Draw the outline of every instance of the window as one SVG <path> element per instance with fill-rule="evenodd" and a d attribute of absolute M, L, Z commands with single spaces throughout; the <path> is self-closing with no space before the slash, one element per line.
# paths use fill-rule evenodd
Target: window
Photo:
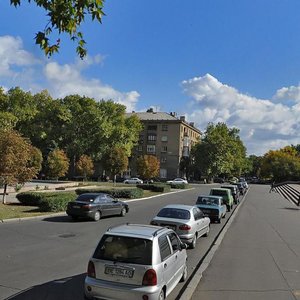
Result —
<path fill-rule="evenodd" d="M 155 145 L 147 145 L 147 153 L 150 153 L 155 154 Z"/>
<path fill-rule="evenodd" d="M 162 136 L 161 139 L 162 142 L 167 142 L 168 141 L 168 137 L 166 136 Z"/>
<path fill-rule="evenodd" d="M 143 146 L 141 145 L 138 146 L 138 151 L 141 152 L 143 151 Z"/>
<path fill-rule="evenodd" d="M 159 237 L 158 241 L 159 243 L 160 252 L 161 256 L 161 260 L 164 261 L 170 254 L 171 256 L 171 249 L 166 235 L 162 235 L 164 236 Z"/>
<path fill-rule="evenodd" d="M 156 132 L 157 128 L 157 125 L 148 125 L 147 129 L 150 130 L 155 130 Z"/>
<path fill-rule="evenodd" d="M 167 157 L 161 157 L 161 161 L 160 159 L 161 163 L 166 163 L 167 161 Z"/>
<path fill-rule="evenodd" d="M 156 141 L 156 135 L 150 134 L 148 136 L 148 141 Z"/>
<path fill-rule="evenodd" d="M 180 248 L 181 243 L 179 239 L 178 238 L 175 233 L 169 233 L 168 235 L 170 240 L 173 251 L 174 251 L 180 250 L 181 246 Z"/>
<path fill-rule="evenodd" d="M 167 146 L 162 146 L 161 152 L 167 152 Z"/>
<path fill-rule="evenodd" d="M 168 125 L 166 124 L 162 124 L 162 131 L 168 131 Z"/>
<path fill-rule="evenodd" d="M 167 170 L 165 169 L 160 169 L 160 178 L 167 178 Z"/>

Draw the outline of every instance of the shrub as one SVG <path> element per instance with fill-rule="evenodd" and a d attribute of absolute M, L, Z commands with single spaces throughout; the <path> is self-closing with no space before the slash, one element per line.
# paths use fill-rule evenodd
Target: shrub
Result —
<path fill-rule="evenodd" d="M 166 192 L 170 191 L 171 188 L 170 185 L 162 184 L 141 184 L 137 185 L 137 187 L 142 189 L 145 190 L 150 190 L 154 192 Z"/>
<path fill-rule="evenodd" d="M 23 192 L 18 194 L 17 193 L 16 197 L 19 201 L 21 203 L 24 205 L 33 206 L 39 206 L 42 197 L 42 193 L 30 192 Z"/>
<path fill-rule="evenodd" d="M 130 198 L 128 199 L 138 198 L 143 196 L 143 190 L 139 188 L 135 188 L 117 189 L 108 189 L 94 188 L 92 189 L 76 189 L 75 191 L 77 195 L 79 195 L 85 193 L 106 193 L 116 198 Z"/>
<path fill-rule="evenodd" d="M 170 184 L 170 187 L 174 189 L 187 189 L 188 188 L 188 184 Z"/>
<path fill-rule="evenodd" d="M 66 192 L 64 193 L 56 193 L 50 196 L 46 197 L 42 199 L 39 206 L 41 211 L 48 212 L 54 212 L 65 211 L 67 207 L 68 202 L 73 201 L 75 200 L 76 196 L 76 194 L 72 192 Z"/>

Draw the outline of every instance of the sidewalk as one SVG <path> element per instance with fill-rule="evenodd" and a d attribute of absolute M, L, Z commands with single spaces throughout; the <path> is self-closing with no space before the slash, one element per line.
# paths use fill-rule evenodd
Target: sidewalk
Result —
<path fill-rule="evenodd" d="M 250 190 L 243 204 L 210 264 L 204 273 L 191 299 L 196 300 L 202 299 L 209 300 L 291 300 L 300 299 L 300 209 L 296 206 L 284 199 L 278 193 L 269 193 L 269 187 L 262 185 L 252 185 Z"/>

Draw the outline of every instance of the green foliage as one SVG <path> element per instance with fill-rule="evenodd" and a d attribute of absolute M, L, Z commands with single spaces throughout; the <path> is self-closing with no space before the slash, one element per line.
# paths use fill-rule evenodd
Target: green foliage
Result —
<path fill-rule="evenodd" d="M 123 148 L 114 147 L 114 148 L 107 152 L 106 153 L 103 157 L 103 165 L 106 171 L 107 171 L 114 176 L 113 177 L 117 174 L 122 172 L 126 170 L 128 166 L 128 158 L 125 149 Z"/>
<path fill-rule="evenodd" d="M 90 16 L 93 21 L 96 20 L 100 23 L 102 22 L 102 17 L 105 15 L 103 11 L 104 0 L 50 0 L 52 1 L 44 0 L 28 0 L 28 2 L 35 2 L 35 4 L 45 10 L 45 12 L 48 18 L 46 25 L 42 31 L 37 32 L 35 38 L 36 42 L 48 57 L 59 51 L 61 39 L 57 39 L 54 43 L 49 40 L 54 29 L 59 35 L 64 33 L 68 34 L 73 41 L 77 41 L 76 51 L 80 58 L 83 58 L 87 52 L 85 46 L 86 43 L 83 37 L 83 33 L 79 29 L 80 25 L 85 22 L 86 16 Z M 21 0 L 10 0 L 11 4 L 16 7 L 21 5 Z"/>
<path fill-rule="evenodd" d="M 17 194 L 17 198 L 23 205 L 34 206 L 38 206 L 41 211 L 50 212 L 55 212 L 62 211 L 66 210 L 67 203 L 75 200 L 76 196 L 77 195 L 73 192 L 25 192 Z"/>
<path fill-rule="evenodd" d="M 47 166 L 48 176 L 51 178 L 56 178 L 62 177 L 67 173 L 69 166 L 69 161 L 66 155 L 63 150 L 57 149 L 55 149 L 49 153 L 47 160 Z"/>
<path fill-rule="evenodd" d="M 200 142 L 193 147 L 192 152 L 192 156 L 195 165 L 204 174 L 211 178 L 219 175 L 220 174 L 234 174 L 239 176 L 246 166 L 246 149 L 239 137 L 239 130 L 235 128 L 228 128 L 226 124 L 222 123 L 214 124 L 210 123 L 207 127 L 206 131 Z"/>
<path fill-rule="evenodd" d="M 290 146 L 287 146 L 283 148 L 278 150 L 271 150 L 263 156 L 261 166 L 261 174 L 266 178 L 270 178 L 277 182 L 291 180 L 300 180 L 300 155 L 294 147 Z"/>
<path fill-rule="evenodd" d="M 108 189 L 98 188 L 94 188 L 92 189 L 76 189 L 75 192 L 79 195 L 85 193 L 106 193 L 111 195 L 116 198 L 127 198 L 131 199 L 138 198 L 143 196 L 143 190 L 138 188 L 115 189 Z"/>
<path fill-rule="evenodd" d="M 150 190 L 154 192 L 163 192 L 161 193 L 169 192 L 171 188 L 171 186 L 166 184 L 138 184 L 137 187 L 144 190 Z"/>
<path fill-rule="evenodd" d="M 159 174 L 160 167 L 160 163 L 156 156 L 152 155 L 144 155 L 139 157 L 138 157 L 136 162 L 137 170 L 138 174 L 144 179 L 150 179 L 158 176 Z"/>
<path fill-rule="evenodd" d="M 173 189 L 187 189 L 189 185 L 187 184 L 170 184 L 170 187 Z"/>

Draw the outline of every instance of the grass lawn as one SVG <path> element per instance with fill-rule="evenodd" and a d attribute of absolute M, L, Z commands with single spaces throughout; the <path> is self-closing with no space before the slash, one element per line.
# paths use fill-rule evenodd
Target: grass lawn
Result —
<path fill-rule="evenodd" d="M 38 207 L 32 206 L 25 206 L 18 204 L 14 203 L 2 204 L 1 202 L 0 207 L 0 220 L 4 219 L 17 218 L 29 217 L 43 215 L 48 214 L 50 213 L 44 212 L 40 212 Z"/>

